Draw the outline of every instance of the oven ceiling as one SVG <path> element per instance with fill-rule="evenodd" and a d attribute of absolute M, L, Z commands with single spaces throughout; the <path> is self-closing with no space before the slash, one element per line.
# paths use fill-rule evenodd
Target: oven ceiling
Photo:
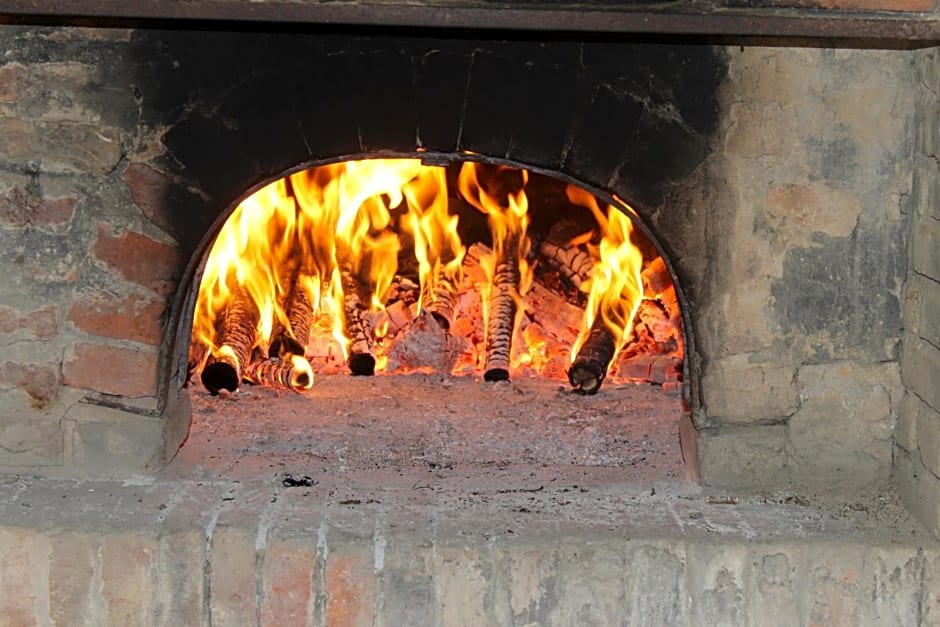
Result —
<path fill-rule="evenodd" d="M 841 38 L 894 41 L 913 41 L 932 44 L 940 40 L 940 12 L 876 11 L 853 11 L 841 9 L 780 8 L 780 5 L 795 4 L 792 0 L 589 0 L 578 2 L 539 0 L 492 1 L 488 0 L 346 0 L 332 1 L 310 0 L 83 0 L 0 0 L 0 22 L 58 18 L 104 18 L 126 20 L 199 20 L 395 26 L 476 29 L 499 29 L 572 32 L 646 33 L 705 35 Z"/>

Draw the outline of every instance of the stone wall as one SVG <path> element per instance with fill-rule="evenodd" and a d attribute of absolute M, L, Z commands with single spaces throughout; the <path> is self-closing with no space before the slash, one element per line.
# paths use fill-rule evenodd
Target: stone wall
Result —
<path fill-rule="evenodd" d="M 729 79 L 726 85 L 721 143 L 701 172 L 702 181 L 681 201 L 705 205 L 714 217 L 703 237 L 702 280 L 707 283 L 695 327 L 701 361 L 702 401 L 700 456 L 703 482 L 715 485 L 765 489 L 805 486 L 842 490 L 886 479 L 891 469 L 893 428 L 902 398 L 898 362 L 901 337 L 900 292 L 906 269 L 908 219 L 905 213 L 911 187 L 911 149 L 920 120 L 915 110 L 915 56 L 909 52 L 756 47 L 729 50 Z"/>
<path fill-rule="evenodd" d="M 940 55 L 936 49 L 918 52 L 918 91 L 915 105 L 924 123 L 917 136 L 914 151 L 914 183 L 910 200 L 913 232 L 909 271 L 902 311 L 905 329 L 901 375 L 907 391 L 900 408 L 896 440 L 896 469 L 901 492 L 910 508 L 927 527 L 940 537 L 940 160 Z"/>

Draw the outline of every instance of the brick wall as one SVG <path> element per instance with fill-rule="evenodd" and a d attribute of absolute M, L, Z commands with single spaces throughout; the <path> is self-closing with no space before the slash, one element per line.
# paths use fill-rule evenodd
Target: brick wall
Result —
<path fill-rule="evenodd" d="M 901 407 L 896 438 L 896 470 L 902 494 L 911 509 L 928 528 L 940 536 L 940 160 L 940 55 L 936 49 L 917 52 L 920 90 L 917 105 L 923 123 L 914 152 L 914 183 L 910 200 L 913 231 L 909 272 L 905 293 L 903 312 L 906 329 L 900 373 L 907 392 Z"/>

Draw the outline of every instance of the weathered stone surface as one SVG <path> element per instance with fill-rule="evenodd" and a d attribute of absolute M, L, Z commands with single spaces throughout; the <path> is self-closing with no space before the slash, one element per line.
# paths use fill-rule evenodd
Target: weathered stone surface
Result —
<path fill-rule="evenodd" d="M 785 546 L 775 547 L 757 547 L 751 551 L 751 576 L 747 578 L 745 596 L 747 600 L 746 613 L 751 623 L 759 616 L 763 625 L 784 627 L 801 623 L 799 603 L 800 585 L 800 575 L 796 569 L 798 561 Z"/>
<path fill-rule="evenodd" d="M 14 167 L 35 166 L 39 171 L 57 174 L 68 173 L 86 173 L 107 174 L 116 166 L 122 155 L 119 131 L 113 128 L 87 123 L 59 121 L 40 121 L 0 117 L 0 136 L 4 137 L 3 153 L 0 160 Z"/>
<path fill-rule="evenodd" d="M 365 547 L 356 547 L 352 541 L 331 545 L 326 566 L 326 625 L 348 625 L 352 627 L 369 627 L 374 624 L 376 587 L 375 556 Z"/>
<path fill-rule="evenodd" d="M 935 410 L 940 410 L 940 349 L 921 339 L 909 333 L 904 336 L 904 347 L 901 365 L 902 379 L 906 386 Z"/>
<path fill-rule="evenodd" d="M 54 336 L 57 331 L 58 306 L 50 305 L 37 309 L 26 311 L 6 305 L 0 305 L 0 334 L 13 336 L 12 339 L 48 339 Z"/>
<path fill-rule="evenodd" d="M 39 228 L 54 228 L 68 223 L 72 218 L 79 199 L 76 195 L 48 198 L 38 195 L 20 187 L 14 187 L 0 195 L 0 225 L 16 227 L 32 226 Z"/>
<path fill-rule="evenodd" d="M 915 155 L 914 162 L 912 193 L 912 202 L 918 217 L 930 217 L 934 219 L 940 219 L 940 163 L 926 154 Z"/>
<path fill-rule="evenodd" d="M 152 624 L 167 627 L 202 624 L 206 594 L 204 578 L 205 554 L 205 538 L 203 530 L 191 522 L 192 528 L 161 533 L 155 557 L 154 606 L 154 619 Z"/>
<path fill-rule="evenodd" d="M 917 221 L 914 227 L 913 250 L 913 269 L 917 272 L 935 280 L 940 280 L 940 221 L 929 219 Z"/>
<path fill-rule="evenodd" d="M 117 624 L 131 626 L 138 625 L 142 627 L 152 624 L 154 598 L 153 597 L 152 575 L 157 549 L 157 543 L 151 535 L 123 534 L 119 533 L 104 537 L 100 548 L 101 564 L 102 599 L 104 604 L 105 624 Z"/>
<path fill-rule="evenodd" d="M 103 393 L 132 397 L 141 397 L 152 396 L 156 393 L 158 352 L 150 347 L 127 348 L 89 343 L 76 343 L 73 355 L 67 359 L 63 367 L 63 382 L 67 385 Z"/>
<path fill-rule="evenodd" d="M 31 405 L 40 409 L 54 401 L 58 395 L 60 385 L 59 364 L 35 364 L 10 361 L 2 361 L 0 365 L 0 388 L 9 387 L 21 389 L 28 395 Z"/>
<path fill-rule="evenodd" d="M 897 423 L 895 430 L 895 443 L 906 451 L 911 452 L 917 450 L 917 425 L 920 413 L 924 411 L 933 411 L 913 393 L 906 391 L 899 405 Z"/>
<path fill-rule="evenodd" d="M 47 578 L 46 561 L 49 550 L 49 541 L 47 536 L 33 529 L 6 527 L 0 530 L 0 616 L 9 625 L 40 625 L 48 620 L 49 597 L 46 582 L 42 580 Z"/>
<path fill-rule="evenodd" d="M 95 598 L 99 592 L 100 580 L 96 577 L 98 546 L 98 541 L 86 532 L 67 531 L 51 537 L 51 550 L 49 554 L 49 576 L 50 618 L 55 625 L 80 625 L 100 623 L 105 618 L 98 613 Z"/>
<path fill-rule="evenodd" d="M 788 422 L 788 434 L 793 456 L 800 471 L 809 475 L 825 476 L 829 482 L 846 481 L 861 483 L 889 475 L 891 464 L 891 449 L 898 402 L 901 393 L 898 364 L 891 362 L 866 366 L 850 362 L 803 366 L 798 373 L 801 405 Z"/>
<path fill-rule="evenodd" d="M 63 410 L 57 406 L 38 410 L 21 391 L 5 391 L 0 393 L 0 461 L 0 465 L 13 466 L 21 466 L 32 465 L 37 466 L 60 465 L 63 461 L 63 436 L 60 422 Z"/>
<path fill-rule="evenodd" d="M 310 622 L 309 609 L 313 587 L 313 580 L 317 549 L 308 542 L 284 539 L 272 539 L 265 548 L 262 576 L 264 583 L 261 601 L 261 618 L 263 624 L 279 625 L 306 624 Z M 353 624 L 348 622 L 330 624 Z"/>
<path fill-rule="evenodd" d="M 927 470 L 940 479 L 940 413 L 918 401 L 916 436 L 917 447 L 909 450 L 919 450 L 920 456 Z"/>
<path fill-rule="evenodd" d="M 702 379 L 702 391 L 708 418 L 718 423 L 745 423 L 778 422 L 795 411 L 799 403 L 794 367 L 767 361 L 756 355 L 740 354 L 709 363 Z"/>
<path fill-rule="evenodd" d="M 441 608 L 443 624 L 468 626 L 486 624 L 494 619 L 488 612 L 489 586 L 493 579 L 490 572 L 491 566 L 485 558 L 476 551 L 456 547 L 444 546 L 437 550 L 435 570 L 439 594 L 437 601 Z"/>
<path fill-rule="evenodd" d="M 212 537 L 209 556 L 210 566 L 209 584 L 212 592 L 210 598 L 210 616 L 213 624 L 228 625 L 241 625 L 256 624 L 257 596 L 255 570 L 256 555 L 254 534 L 247 530 L 227 528 L 216 528 Z"/>
<path fill-rule="evenodd" d="M 689 596 L 691 601 L 689 610 L 690 622 L 697 625 L 726 625 L 731 626 L 746 625 L 748 621 L 746 610 L 746 587 L 748 552 L 741 547 L 692 545 L 686 552 L 687 558 Z"/>
<path fill-rule="evenodd" d="M 724 428 L 716 430 L 706 429 L 700 433 L 699 444 L 700 475 L 703 485 L 732 489 L 760 487 L 767 490 L 779 489 L 787 486 L 791 470 L 788 465 L 786 426 L 781 425 L 769 426 Z"/>
<path fill-rule="evenodd" d="M 925 468 L 918 452 L 909 453 L 901 449 L 897 449 L 898 454 L 895 460 L 895 476 L 900 494 L 911 513 L 924 527 L 936 537 L 940 537 L 940 479 Z"/>
<path fill-rule="evenodd" d="M 128 414 L 120 410 L 83 403 L 76 403 L 67 410 L 64 417 L 69 432 L 70 464 L 85 476 L 113 478 L 145 473 L 151 473 L 160 468 L 165 460 L 164 425 L 162 419 Z"/>

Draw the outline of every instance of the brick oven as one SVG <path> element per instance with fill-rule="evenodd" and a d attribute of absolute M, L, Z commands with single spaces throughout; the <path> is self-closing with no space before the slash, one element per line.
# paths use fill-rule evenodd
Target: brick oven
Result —
<path fill-rule="evenodd" d="M 8 2 L 0 31 L 0 257 L 0 471 L 12 478 L 3 558 L 28 565 L 30 591 L 0 604 L 10 615 L 77 624 L 128 615 L 142 624 L 183 616 L 283 624 L 296 594 L 310 621 L 406 620 L 418 623 L 580 621 L 604 625 L 611 616 L 641 616 L 642 583 L 628 578 L 618 593 L 591 577 L 649 567 L 676 593 L 653 608 L 661 623 L 691 622 L 696 610 L 714 620 L 753 625 L 778 611 L 798 622 L 824 621 L 852 598 L 855 624 L 890 615 L 928 625 L 937 620 L 940 552 L 920 529 L 909 553 L 869 548 L 888 536 L 854 537 L 845 562 L 825 541 L 860 528 L 854 520 L 786 508 L 824 498 L 877 494 L 881 506 L 898 497 L 928 532 L 940 537 L 940 170 L 940 12 L 935 1 L 753 1 L 596 3 L 588 8 L 517 6 L 289 2 L 95 3 L 66 17 L 55 2 Z M 506 555 L 464 539 L 460 510 L 446 509 L 436 487 L 393 506 L 382 490 L 338 498 L 328 476 L 278 476 L 278 490 L 300 487 L 332 512 L 310 528 L 296 499 L 217 478 L 202 483 L 165 469 L 191 431 L 194 389 L 185 386 L 196 290 L 212 240 L 238 203 L 266 183 L 304 167 L 363 157 L 415 157 L 441 165 L 469 155 L 519 167 L 629 203 L 678 290 L 685 361 L 671 426 L 694 482 L 668 488 L 701 505 L 649 494 L 650 513 L 614 467 L 586 511 L 623 513 L 677 534 L 736 530 L 720 547 L 683 536 L 681 549 L 618 544 L 618 515 L 552 520 L 560 497 L 528 484 L 481 497 L 479 486 L 450 483 L 487 522 L 500 497 L 517 513 L 542 512 L 530 524 L 540 533 L 571 533 L 559 553 L 516 544 Z M 126 503 L 161 504 L 151 520 L 128 504 L 101 539 L 78 528 L 96 524 L 81 501 L 109 505 L 105 492 Z M 51 509 L 59 497 L 80 523 L 49 536 L 17 502 Z M 54 581 L 71 550 L 103 592 Z M 167 578 L 148 584 L 157 571 L 176 572 L 197 591 L 184 594 Z M 434 509 L 434 542 L 421 544 L 423 508 Z M 891 611 L 865 605 L 871 587 L 890 600 Z M 809 539 L 775 549 L 773 542 L 797 528 Z M 878 588 L 895 569 L 905 581 L 890 594 Z M 734 513 L 727 510 L 754 493 L 766 499 Z M 395 528 L 417 535 L 397 544 Z M 349 506 L 365 505 L 370 515 L 349 514 Z M 745 546 L 755 537 L 768 544 L 758 551 Z M 397 594 L 418 597 L 414 610 Z"/>

